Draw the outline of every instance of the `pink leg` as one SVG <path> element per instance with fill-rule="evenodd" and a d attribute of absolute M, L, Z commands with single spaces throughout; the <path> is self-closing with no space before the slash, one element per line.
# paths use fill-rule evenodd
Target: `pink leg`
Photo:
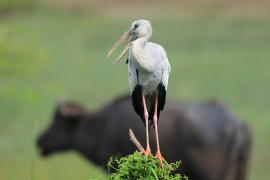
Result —
<path fill-rule="evenodd" d="M 164 168 L 163 162 L 162 162 L 164 159 L 161 154 L 160 150 L 159 141 L 158 132 L 157 119 L 158 121 L 157 116 L 157 111 L 158 101 L 157 96 L 156 94 L 155 103 L 155 108 L 154 115 L 153 120 L 154 118 L 155 131 L 156 137 L 157 151 L 155 157 L 156 158 L 160 160 L 160 165 L 161 163 L 162 168 Z"/>
<path fill-rule="evenodd" d="M 146 149 L 144 153 L 147 157 L 151 152 L 151 151 L 149 143 L 149 135 L 148 120 L 149 117 L 146 105 L 146 103 L 144 95 L 142 95 L 143 104 L 144 110 L 144 114 L 146 126 L 146 142 L 147 144 Z"/>

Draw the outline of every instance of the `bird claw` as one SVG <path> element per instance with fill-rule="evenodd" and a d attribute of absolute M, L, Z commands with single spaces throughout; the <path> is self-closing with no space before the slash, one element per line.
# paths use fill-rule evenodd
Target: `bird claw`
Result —
<path fill-rule="evenodd" d="M 146 157 L 150 155 L 151 154 L 151 150 L 152 149 L 148 148 L 143 152 Z"/>
<path fill-rule="evenodd" d="M 160 160 L 160 164 L 162 168 L 163 170 L 164 168 L 163 159 L 164 161 L 164 159 L 159 150 L 158 152 L 156 152 L 155 158 Z"/>

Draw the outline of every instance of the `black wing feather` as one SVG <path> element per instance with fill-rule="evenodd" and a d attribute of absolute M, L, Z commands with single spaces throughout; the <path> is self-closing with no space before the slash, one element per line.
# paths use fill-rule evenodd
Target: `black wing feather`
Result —
<path fill-rule="evenodd" d="M 141 85 L 137 85 L 134 89 L 132 93 L 132 101 L 135 112 L 140 116 L 143 121 L 144 122 L 145 122 L 144 115 L 144 111 L 142 99 L 142 87 Z"/>
<path fill-rule="evenodd" d="M 159 83 L 158 90 L 158 103 L 157 112 L 158 120 L 160 115 L 160 110 L 161 112 L 164 108 L 166 100 L 166 91 L 165 86 L 161 83 L 160 85 Z"/>
<path fill-rule="evenodd" d="M 143 122 L 145 123 L 144 115 L 144 111 L 142 99 L 142 87 L 141 85 L 137 85 L 134 89 L 132 93 L 132 101 L 135 112 L 139 115 Z M 161 112 L 164 108 L 166 99 L 166 90 L 164 86 L 165 85 L 159 84 L 159 85 L 157 89 L 158 102 L 157 113 L 158 120 L 160 116 L 160 110 Z M 154 101 L 152 102 L 154 103 L 149 106 L 151 107 L 148 107 L 149 117 L 149 122 L 150 126 L 153 125 L 154 107 L 155 109 Z M 153 99 L 155 99 L 154 97 Z"/>
<path fill-rule="evenodd" d="M 166 90 L 164 85 L 163 84 L 159 84 L 159 86 L 157 88 L 158 103 L 157 112 L 157 116 L 158 120 L 160 116 L 160 110 L 161 112 L 164 108 L 166 100 Z M 155 108 L 155 94 L 154 96 L 150 97 L 152 96 L 148 97 L 150 98 L 154 101 L 151 101 L 151 104 L 147 104 L 149 105 L 148 109 L 149 115 L 149 123 L 151 127 L 154 123 L 153 119 Z M 154 126 L 153 127 L 154 129 Z"/>

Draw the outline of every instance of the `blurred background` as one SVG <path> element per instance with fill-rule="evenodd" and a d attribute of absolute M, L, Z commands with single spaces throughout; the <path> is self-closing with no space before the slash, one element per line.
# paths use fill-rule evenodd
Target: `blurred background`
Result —
<path fill-rule="evenodd" d="M 73 152 L 58 155 L 45 160 L 39 157 L 35 144 L 36 137 L 50 122 L 51 116 L 55 103 L 62 97 L 81 102 L 92 110 L 98 109 L 118 95 L 128 92 L 127 75 L 127 67 L 123 62 L 116 65 L 105 59 L 106 53 L 115 41 L 130 25 L 132 21 L 143 18 L 151 21 L 154 30 L 152 40 L 164 46 L 167 51 L 172 68 L 172 73 L 169 86 L 168 98 L 180 100 L 204 100 L 212 98 L 217 98 L 229 105 L 239 118 L 248 123 L 254 134 L 253 150 L 249 175 L 250 180 L 267 180 L 270 175 L 269 168 L 270 156 L 269 152 L 270 144 L 270 123 L 269 119 L 270 97 L 270 2 L 261 0 L 202 0 L 138 1 L 67 0 L 0 0 L 0 179 L 34 179 L 43 180 L 105 178 L 104 173 L 98 168 L 90 165 L 80 156 Z"/>

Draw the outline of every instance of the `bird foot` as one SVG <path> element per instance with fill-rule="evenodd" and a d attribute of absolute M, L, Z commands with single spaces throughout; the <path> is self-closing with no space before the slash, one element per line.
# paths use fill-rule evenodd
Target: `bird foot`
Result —
<path fill-rule="evenodd" d="M 143 152 L 146 157 L 151 154 L 151 149 L 149 147 Z"/>
<path fill-rule="evenodd" d="M 164 159 L 160 152 L 161 151 L 157 151 L 155 155 L 155 158 L 160 160 L 160 164 L 163 169 L 164 169 L 163 159 L 164 161 Z"/>

